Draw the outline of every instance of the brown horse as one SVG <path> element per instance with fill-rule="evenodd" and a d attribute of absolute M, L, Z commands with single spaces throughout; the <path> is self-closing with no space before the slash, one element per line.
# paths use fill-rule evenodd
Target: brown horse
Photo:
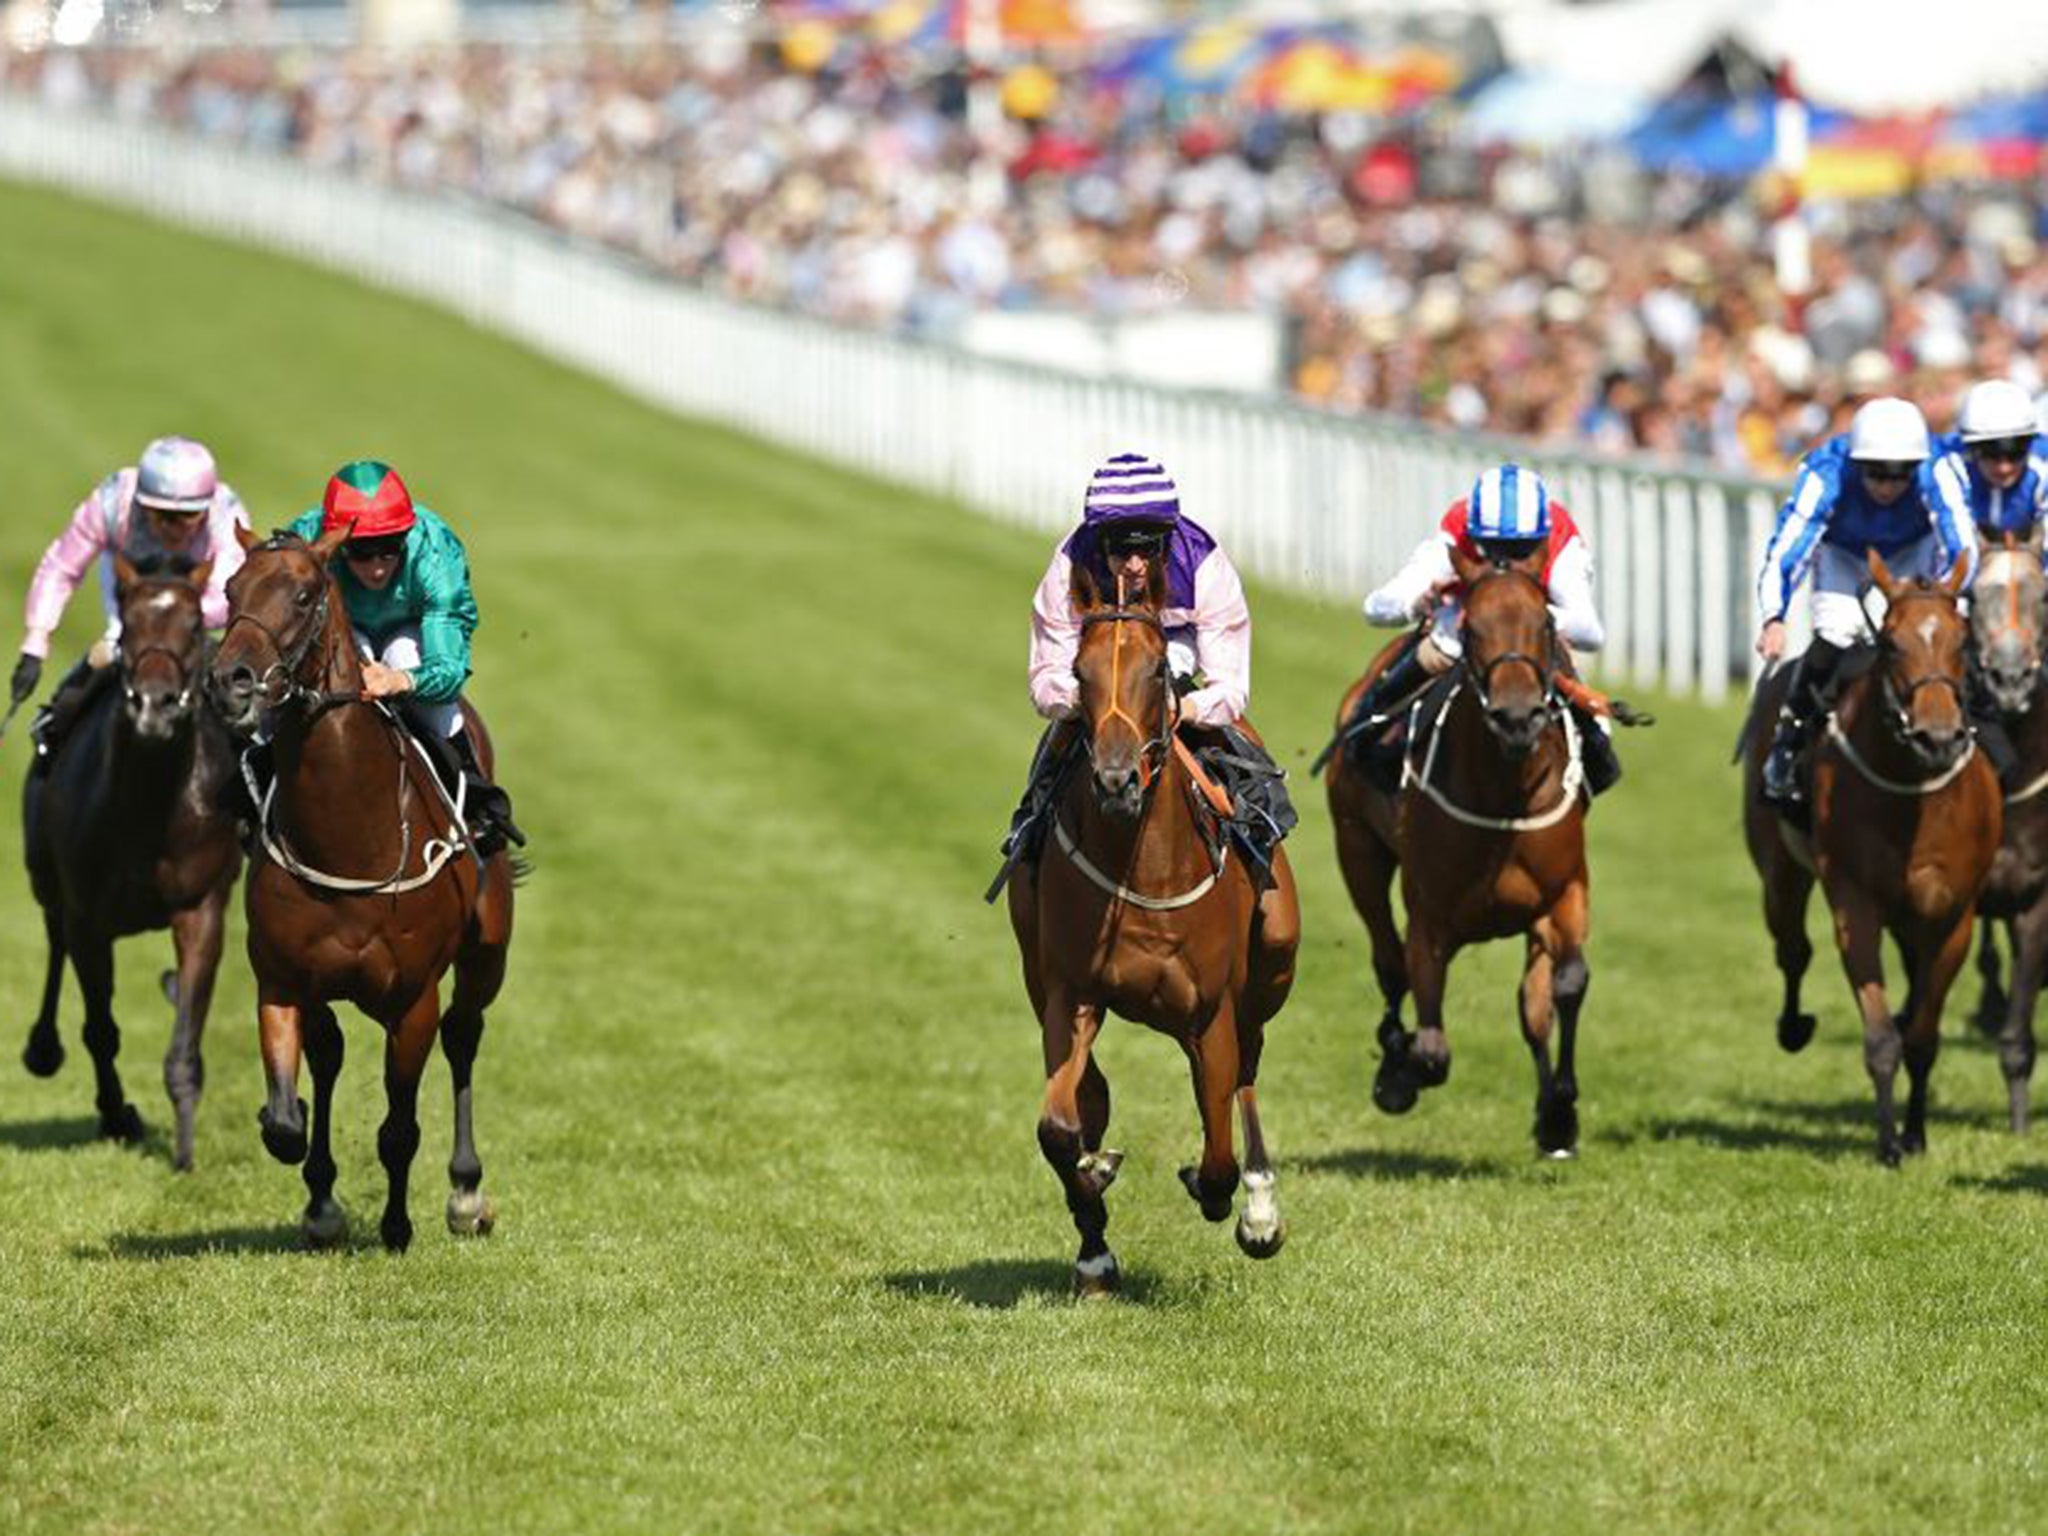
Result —
<path fill-rule="evenodd" d="M 1375 975 L 1387 1009 L 1377 1032 L 1383 1053 L 1372 1093 L 1381 1110 L 1398 1115 L 1413 1107 L 1420 1090 L 1446 1082 L 1451 1059 L 1442 1017 L 1449 963 L 1461 948 L 1479 940 L 1524 935 L 1526 947 L 1518 1017 L 1537 1072 L 1534 1136 L 1543 1155 L 1570 1158 L 1578 1144 L 1575 1030 L 1591 976 L 1583 952 L 1589 929 L 1589 878 L 1585 854 L 1583 772 L 1574 726 L 1560 700 L 1561 654 L 1543 583 L 1541 551 L 1523 562 L 1487 563 L 1453 552 L 1455 568 L 1466 590 L 1460 670 L 1431 741 L 1412 745 L 1401 790 L 1391 795 L 1346 766 L 1347 747 L 1338 748 L 1326 779 L 1342 874 L 1370 934 Z M 1351 719 L 1357 698 L 1403 643 L 1397 639 L 1346 694 L 1337 714 L 1340 728 Z M 1395 919 L 1389 892 L 1397 868 L 1408 922 L 1405 937 Z M 1418 1028 L 1411 1035 L 1401 1024 L 1401 1004 L 1412 989 Z M 1549 1049 L 1553 1028 L 1559 1038 L 1555 1066 Z"/>
<path fill-rule="evenodd" d="M 26 779 L 23 798 L 24 851 L 34 895 L 43 909 L 49 957 L 42 1003 L 22 1057 L 37 1076 L 52 1076 L 64 1061 L 55 1018 L 67 954 L 78 977 L 86 1012 L 84 1039 L 94 1061 L 101 1135 L 126 1141 L 142 1137 L 143 1121 L 126 1098 L 115 1066 L 121 1034 L 112 1013 L 115 939 L 168 926 L 178 962 L 173 982 L 175 1020 L 163 1077 L 175 1114 L 174 1168 L 192 1167 L 194 1121 L 203 1081 L 201 1042 L 223 945 L 226 905 L 241 864 L 234 818 L 218 804 L 235 762 L 232 741 L 201 698 L 206 639 L 200 598 L 209 568 L 185 576 L 143 575 L 117 554 L 115 566 L 122 631 L 118 683 L 88 705 L 49 762 Z"/>
<path fill-rule="evenodd" d="M 1254 1089 L 1267 1025 L 1291 989 L 1300 926 L 1296 892 L 1284 848 L 1275 849 L 1271 885 L 1262 896 L 1242 858 L 1233 858 L 1175 736 L 1175 701 L 1160 616 L 1165 574 L 1156 561 L 1147 591 L 1132 600 L 1106 604 L 1086 567 L 1077 566 L 1072 596 L 1084 628 L 1076 662 L 1089 771 L 1073 773 L 1054 813 L 1052 844 L 1009 884 L 1009 907 L 1030 1000 L 1041 1025 L 1046 1084 L 1038 1132 L 1041 1150 L 1061 1181 L 1080 1239 L 1074 1286 L 1083 1295 L 1109 1294 L 1119 1286 L 1118 1264 L 1105 1239 L 1107 1190 L 1123 1155 L 1104 1147 L 1111 1094 L 1092 1047 L 1110 1011 L 1174 1037 L 1188 1057 L 1204 1135 L 1200 1165 L 1181 1169 L 1181 1180 L 1211 1222 L 1230 1216 L 1239 1176 L 1231 1118 L 1233 1102 L 1245 1121 L 1247 1203 L 1235 1233 L 1243 1251 L 1257 1259 L 1277 1253 L 1285 1236 Z"/>
<path fill-rule="evenodd" d="M 417 1085 L 438 1033 L 452 1073 L 455 1124 L 447 1223 L 459 1236 L 487 1231 L 494 1220 L 473 1139 L 471 1077 L 487 1008 L 501 987 L 512 923 L 513 867 L 505 854 L 478 861 L 421 752 L 388 708 L 364 698 L 360 664 L 339 588 L 327 567 L 347 534 L 341 529 L 311 544 L 284 533 L 261 541 L 242 533 L 248 559 L 229 585 L 230 618 L 211 672 L 216 701 L 231 726 L 248 733 L 267 715 L 274 729 L 276 779 L 262 812 L 262 849 L 247 883 L 248 949 L 257 976 L 260 1043 L 269 1089 L 259 1120 L 266 1148 L 283 1163 L 302 1162 L 309 1196 L 302 1229 L 310 1243 L 336 1242 L 347 1229 L 334 1187 L 329 1124 L 333 1088 L 343 1061 L 343 1039 L 331 1003 L 348 1000 L 384 1027 L 387 1112 L 377 1138 L 389 1192 L 379 1230 L 386 1247 L 403 1250 L 412 1238 L 406 1184 L 418 1142 Z M 297 1084 L 302 1051 L 311 1067 L 315 1092 L 310 1142 Z M 474 712 L 465 712 L 482 766 L 489 772 L 495 756 Z M 451 965 L 457 978 L 445 1018 L 437 985 Z"/>
<path fill-rule="evenodd" d="M 2029 1116 L 2029 1084 L 2035 1060 L 2034 1007 L 2048 967 L 2048 710 L 2041 706 L 2043 624 L 2048 620 L 2048 579 L 2041 562 L 2041 536 L 2038 529 L 2030 540 L 2018 540 L 2010 534 L 1984 550 L 1972 588 L 1972 635 L 1983 687 L 2011 735 L 2020 766 L 2016 788 L 2004 796 L 2004 834 L 1978 907 L 1983 925 L 1978 965 L 1985 984 L 1978 1014 L 1980 1024 L 1997 1035 L 2013 1131 L 2025 1132 Z M 2002 919 L 2013 958 L 2010 989 L 2001 987 L 1995 933 Z"/>
<path fill-rule="evenodd" d="M 1791 669 L 1776 670 L 1759 689 L 1745 731 L 1744 816 L 1748 847 L 1764 887 L 1765 912 L 1785 985 L 1777 1036 L 1785 1051 L 1800 1051 L 1814 1034 L 1814 1018 L 1800 1011 L 1800 983 L 1813 951 L 1804 931 L 1807 900 L 1817 877 L 1832 911 L 1835 936 L 1863 1023 L 1865 1063 L 1875 1089 L 1879 1158 L 1889 1166 L 1925 1148 L 1928 1083 L 1939 1047 L 1940 1016 L 1950 985 L 1968 953 L 1973 912 L 2002 837 L 2002 805 L 1996 775 L 1971 738 L 1965 705 L 1967 625 L 1960 608 L 1961 567 L 1942 582 L 1896 580 L 1873 551 L 1869 569 L 1888 603 L 1873 665 L 1844 686 L 1814 750 L 1811 840 L 1785 825 L 1761 797 L 1761 770 Z M 1881 941 L 1888 931 L 1900 949 L 1910 988 L 1905 1006 L 1895 1017 L 1886 999 Z M 1894 1082 L 1902 1056 L 1911 1081 L 1903 1136 L 1894 1117 Z"/>

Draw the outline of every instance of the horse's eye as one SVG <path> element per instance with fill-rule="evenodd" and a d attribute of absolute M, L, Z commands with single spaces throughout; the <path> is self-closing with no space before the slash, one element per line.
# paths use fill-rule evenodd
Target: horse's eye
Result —
<path fill-rule="evenodd" d="M 296 605 L 302 609 L 310 607 L 314 599 L 311 590 L 301 590 L 295 594 Z"/>

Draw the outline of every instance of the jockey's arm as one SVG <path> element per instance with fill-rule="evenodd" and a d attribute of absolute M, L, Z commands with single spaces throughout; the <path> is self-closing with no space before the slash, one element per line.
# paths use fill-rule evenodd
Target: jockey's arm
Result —
<path fill-rule="evenodd" d="M 46 658 L 52 634 L 60 623 L 69 600 L 96 558 L 103 554 L 107 546 L 107 512 L 104 498 L 117 494 L 118 474 L 104 481 L 78 505 L 65 529 L 45 550 L 30 585 L 25 612 L 25 633 L 20 649 L 24 654 Z"/>
<path fill-rule="evenodd" d="M 1220 547 L 1203 562 L 1195 575 L 1194 624 L 1196 635 L 1196 662 L 1205 683 L 1181 700 L 1181 718 L 1195 725 L 1220 726 L 1238 723 L 1247 709 L 1250 689 L 1251 621 L 1240 577 Z"/>
<path fill-rule="evenodd" d="M 1438 594 L 1455 579 L 1448 539 L 1438 530 L 1422 541 L 1394 577 L 1366 597 L 1362 609 L 1369 623 L 1384 627 L 1403 627 L 1424 617 Z"/>
<path fill-rule="evenodd" d="M 224 628 L 228 619 L 227 584 L 245 561 L 245 553 L 235 534 L 236 528 L 249 529 L 251 525 L 247 511 L 239 497 L 230 487 L 223 485 L 208 513 L 208 555 L 210 573 L 202 597 L 202 613 L 206 627 L 215 630 Z"/>
<path fill-rule="evenodd" d="M 1078 707 L 1079 684 L 1073 672 L 1082 628 L 1073 613 L 1071 591 L 1071 561 L 1063 550 L 1057 550 L 1033 598 L 1028 678 L 1029 690 L 1033 706 L 1042 717 L 1056 721 L 1071 717 Z"/>
<path fill-rule="evenodd" d="M 443 549 L 420 570 L 425 602 L 421 617 L 420 664 L 412 673 L 414 695 L 421 703 L 434 704 L 456 700 L 470 674 L 470 639 L 479 617 L 468 579 L 467 566 L 459 545 L 453 545 L 452 555 Z"/>
<path fill-rule="evenodd" d="M 1790 498 L 1782 505 L 1758 575 L 1757 600 L 1763 624 L 1781 623 L 1792 597 L 1810 567 L 1836 498 L 1832 483 L 1811 465 L 1801 467 Z"/>
<path fill-rule="evenodd" d="M 1553 561 L 1548 584 L 1549 598 L 1560 638 L 1575 652 L 1597 652 L 1604 644 L 1604 626 L 1597 610 L 1590 550 L 1582 537 L 1572 537 Z"/>

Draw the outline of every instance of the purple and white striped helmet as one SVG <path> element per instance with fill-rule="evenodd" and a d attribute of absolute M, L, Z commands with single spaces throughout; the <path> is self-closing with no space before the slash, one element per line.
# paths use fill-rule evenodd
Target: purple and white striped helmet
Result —
<path fill-rule="evenodd" d="M 1142 455 L 1127 453 L 1113 456 L 1095 470 L 1084 499 L 1084 521 L 1092 526 L 1116 523 L 1170 525 L 1178 521 L 1180 513 L 1177 488 L 1159 462 Z"/>
<path fill-rule="evenodd" d="M 1551 527 L 1549 500 L 1543 481 L 1535 471 L 1510 462 L 1484 472 L 1474 484 L 1468 504 L 1468 533 L 1474 541 L 1546 539 Z"/>
<path fill-rule="evenodd" d="M 140 457 L 134 499 L 139 506 L 174 512 L 199 512 L 209 509 L 219 484 L 215 461 L 209 450 L 197 441 L 178 436 L 166 436 L 150 442 Z"/>

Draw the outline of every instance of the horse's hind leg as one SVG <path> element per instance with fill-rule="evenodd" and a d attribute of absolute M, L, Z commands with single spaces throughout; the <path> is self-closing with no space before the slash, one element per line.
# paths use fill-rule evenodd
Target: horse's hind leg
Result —
<path fill-rule="evenodd" d="M 1850 885 L 1828 892 L 1833 909 L 1835 936 L 1863 1026 L 1865 1066 L 1873 1085 L 1878 1129 L 1878 1158 L 1888 1166 L 1897 1167 L 1902 1156 L 1895 1111 L 1895 1080 L 1902 1056 L 1901 1036 L 1885 998 L 1881 916 L 1868 895 Z"/>
<path fill-rule="evenodd" d="M 1919 946 L 1915 954 L 1915 978 L 1907 1011 L 1901 1022 L 1904 1060 L 1909 1077 L 1909 1095 L 1902 1149 L 1911 1155 L 1926 1151 L 1926 1115 L 1931 1073 L 1939 1052 L 1941 1015 L 1949 988 L 1969 957 L 1972 923 L 1966 912 L 1948 934 L 1935 943 Z"/>
<path fill-rule="evenodd" d="M 1254 911 L 1248 953 L 1247 975 L 1239 1015 L 1262 1024 L 1276 1015 L 1285 1003 L 1294 982 L 1301 927 L 1297 886 L 1284 847 L 1275 848 L 1272 869 L 1273 882 L 1261 895 Z"/>
<path fill-rule="evenodd" d="M 1385 1006 L 1378 1034 L 1384 1050 L 1390 1033 L 1405 1040 L 1399 1015 L 1409 987 L 1402 935 L 1393 910 L 1390 887 L 1398 867 L 1394 852 L 1363 822 L 1339 822 L 1339 864 L 1349 893 L 1366 926 L 1370 942 L 1373 971 Z"/>
<path fill-rule="evenodd" d="M 1763 882 L 1766 924 L 1773 938 L 1776 962 L 1783 979 L 1783 995 L 1776 1027 L 1778 1043 L 1788 1053 L 1800 1052 L 1812 1040 L 1817 1019 L 1800 1008 L 1802 980 L 1812 960 L 1813 948 L 1806 930 L 1806 916 L 1815 877 L 1780 846 Z"/>
<path fill-rule="evenodd" d="M 2036 1051 L 2033 1023 L 2034 1007 L 2048 967 L 2048 900 L 2037 901 L 2013 923 L 2011 988 L 1998 1039 L 2000 1060 L 2008 1089 L 2010 1121 L 2014 1133 L 2025 1134 L 2029 1119 L 2029 1089 Z"/>
<path fill-rule="evenodd" d="M 1278 1252 L 1285 1241 L 1285 1224 L 1278 1207 L 1276 1178 L 1263 1136 L 1255 1087 L 1263 1046 L 1264 1022 L 1240 1022 L 1237 1103 L 1245 1138 L 1245 1164 L 1243 1178 L 1248 1197 L 1234 1234 L 1243 1252 L 1256 1259 L 1269 1258 Z"/>
<path fill-rule="evenodd" d="M 100 1135 L 123 1142 L 139 1141 L 144 1133 L 144 1124 L 136 1108 L 127 1100 L 116 1066 L 121 1034 L 112 1012 L 114 971 L 112 942 L 96 935 L 86 942 L 69 945 L 85 1005 L 84 1040 L 93 1061 L 96 1080 L 95 1104 L 100 1116 Z"/>
<path fill-rule="evenodd" d="M 223 946 L 227 892 L 223 889 L 196 907 L 173 914 L 171 925 L 177 958 L 174 1027 L 164 1063 L 164 1083 L 174 1111 L 176 1123 L 173 1168 L 188 1172 L 192 1167 L 196 1112 L 204 1081 L 202 1038 Z"/>
<path fill-rule="evenodd" d="M 453 1144 L 448 1168 L 451 1190 L 446 1209 L 446 1225 L 456 1236 L 486 1236 L 495 1225 L 496 1211 L 481 1189 L 483 1170 L 474 1140 L 472 1075 L 485 1025 L 485 1011 L 498 994 L 505 974 L 511 923 L 511 890 L 508 871 L 500 870 L 494 875 L 488 871 L 479 903 L 476 939 L 458 955 L 452 1003 L 440 1026 L 442 1049 L 450 1068 L 453 1097 Z"/>
<path fill-rule="evenodd" d="M 1240 1084 L 1240 1044 L 1233 1001 L 1226 998 L 1201 1034 L 1183 1042 L 1188 1055 L 1205 1141 L 1199 1165 L 1181 1168 L 1180 1179 L 1207 1219 L 1213 1222 L 1228 1218 L 1239 1179 L 1239 1167 L 1235 1153 L 1231 1112 Z"/>
<path fill-rule="evenodd" d="M 1401 1114 L 1412 1108 L 1421 1090 L 1441 1086 L 1448 1080 L 1451 1059 L 1442 1010 L 1448 967 L 1457 946 L 1435 935 L 1420 917 L 1411 912 L 1404 950 L 1404 965 L 1415 998 L 1417 1029 L 1412 1035 L 1400 1030 L 1397 1014 L 1382 1022 L 1379 1037 L 1383 1054 L 1373 1087 L 1373 1101 L 1384 1113 Z"/>
<path fill-rule="evenodd" d="M 54 908 L 45 905 L 43 912 L 47 949 L 46 974 L 41 1004 L 22 1053 L 23 1064 L 32 1075 L 44 1078 L 52 1077 L 62 1066 L 65 1054 L 57 1026 L 57 1014 L 67 956 L 61 916 Z"/>
<path fill-rule="evenodd" d="M 1538 1087 L 1534 1131 L 1539 1153 L 1552 1158 L 1575 1157 L 1579 1135 L 1575 1054 L 1578 1019 L 1591 977 L 1582 952 L 1586 929 L 1585 889 L 1575 886 L 1557 907 L 1532 927 L 1519 1002 L 1522 1029 L 1535 1066 Z M 1554 1026 L 1558 1037 L 1557 1061 L 1553 1068 L 1548 1041 Z"/>
<path fill-rule="evenodd" d="M 407 1209 L 410 1168 L 421 1138 L 416 1109 L 419 1083 L 436 1034 L 440 1015 L 437 989 L 429 984 L 387 1035 L 384 1078 L 388 1112 L 378 1131 L 378 1152 L 388 1180 L 387 1204 L 380 1223 L 380 1234 L 387 1249 L 403 1252 L 409 1245 L 414 1231 Z"/>
<path fill-rule="evenodd" d="M 1995 919 L 1983 919 L 1975 966 L 1980 980 L 1980 994 L 1974 1020 L 1982 1034 L 1998 1038 L 2008 1022 L 2010 996 L 2002 980 Z M 2017 921 L 2009 919 L 2007 923 L 2009 944 L 2013 952 L 2015 970 L 2013 981 L 2017 988 L 2020 940 L 2017 930 Z"/>
<path fill-rule="evenodd" d="M 1083 1087 L 1088 1077 L 1092 1046 L 1102 1024 L 1102 1009 L 1049 995 L 1041 1019 L 1046 1082 L 1038 1128 L 1040 1150 L 1060 1180 L 1080 1239 L 1074 1274 L 1075 1291 L 1082 1297 L 1113 1294 L 1118 1288 L 1121 1274 L 1106 1239 L 1107 1212 L 1103 1194 L 1115 1174 L 1114 1162 L 1088 1146 Z M 1096 1108 L 1106 1126 L 1108 1107 L 1107 1084 L 1096 1073 L 1101 1089 Z"/>
<path fill-rule="evenodd" d="M 332 1007 L 316 1002 L 303 1011 L 303 1041 L 314 1089 L 310 1149 L 302 1170 L 309 1198 L 300 1229 L 308 1247 L 332 1247 L 346 1235 L 348 1219 L 333 1194 L 337 1171 L 331 1149 L 331 1113 L 334 1088 L 344 1062 L 344 1039 Z"/>

